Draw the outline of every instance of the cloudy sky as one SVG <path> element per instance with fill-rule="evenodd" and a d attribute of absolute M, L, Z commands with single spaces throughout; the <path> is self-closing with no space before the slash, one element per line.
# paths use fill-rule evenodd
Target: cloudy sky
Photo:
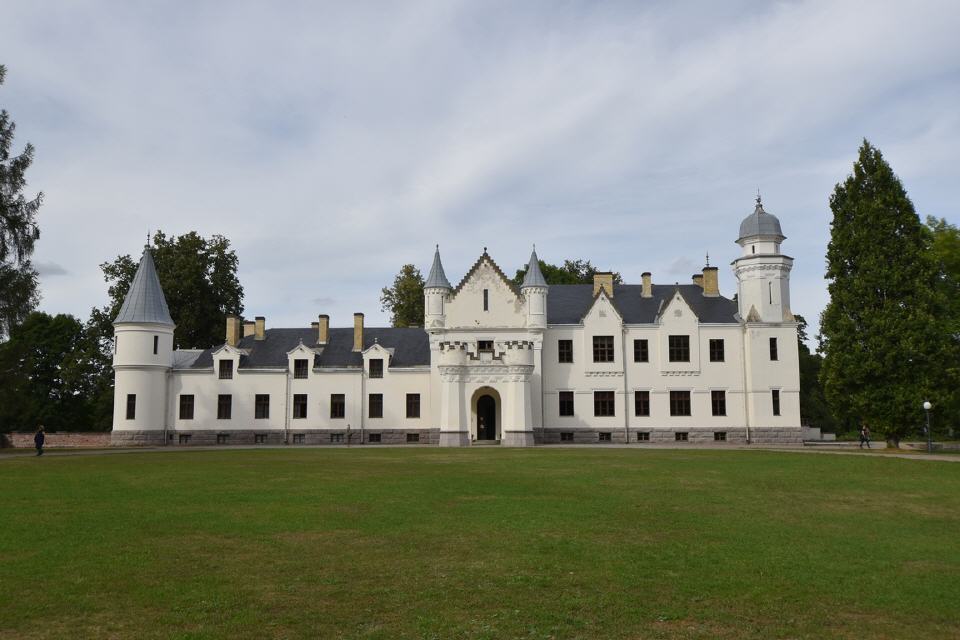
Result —
<path fill-rule="evenodd" d="M 28 189 L 46 194 L 35 261 L 42 274 L 43 311 L 86 315 L 107 300 L 99 264 L 120 254 L 139 254 L 148 230 L 227 235 L 238 253 L 247 316 L 266 315 L 268 326 L 301 326 L 328 312 L 335 326 L 349 326 L 353 311 L 366 312 L 369 325 L 384 324 L 378 293 L 408 261 L 426 273 L 438 242 L 450 281 L 457 282 L 485 246 L 508 274 L 527 261 L 532 243 L 547 262 L 583 257 L 636 283 L 647 269 L 658 283 L 687 282 L 709 253 L 725 296 L 736 292 L 729 264 L 738 254 L 737 229 L 760 188 L 767 210 L 779 217 L 788 238 L 782 248 L 796 259 L 792 281 L 793 310 L 814 321 L 828 299 L 823 275 L 831 189 L 848 174 L 864 136 L 881 149 L 903 181 L 920 213 L 960 220 L 960 2 L 560 2 L 510 1 L 364 2 L 179 2 L 6 0 L 0 25 L 0 60 L 9 70 L 0 101 L 17 123 L 17 145 L 30 141 L 38 148 Z"/>

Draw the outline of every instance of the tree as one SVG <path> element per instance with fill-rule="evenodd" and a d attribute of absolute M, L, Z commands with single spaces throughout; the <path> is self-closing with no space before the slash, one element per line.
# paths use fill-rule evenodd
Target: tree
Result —
<path fill-rule="evenodd" d="M 833 215 L 827 260 L 830 300 L 821 317 L 820 350 L 824 355 L 821 377 L 833 415 L 846 420 L 865 420 L 895 445 L 909 433 L 916 433 L 924 418 L 920 403 L 928 399 L 937 404 L 957 374 L 957 361 L 951 361 L 950 337 L 946 321 L 945 302 L 936 284 L 936 273 L 928 252 L 921 222 L 901 183 L 879 151 L 865 140 L 859 151 L 859 157 L 845 183 L 837 184 L 829 202 Z"/>
<path fill-rule="evenodd" d="M 835 432 L 836 424 L 826 399 L 823 387 L 819 379 L 822 363 L 822 356 L 817 353 L 812 353 L 806 343 L 807 337 L 807 322 L 803 316 L 795 314 L 795 318 L 798 324 L 798 347 L 800 378 L 800 404 L 801 424 L 816 427 L 826 432 Z"/>
<path fill-rule="evenodd" d="M 36 222 L 36 216 L 42 202 L 42 192 L 29 201 L 22 193 L 26 184 L 25 173 L 33 161 L 34 147 L 28 142 L 20 155 L 11 155 L 15 126 L 6 110 L 0 110 L 0 338 L 9 335 L 12 328 L 24 320 L 39 302 L 37 273 L 33 268 L 30 260 L 39 232 Z M 0 86 L 4 80 L 6 69 L 0 64 Z"/>
<path fill-rule="evenodd" d="M 938 288 L 942 299 L 946 301 L 948 318 L 949 333 L 953 338 L 952 345 L 955 351 L 954 363 L 960 361 L 960 228 L 950 224 L 944 219 L 927 216 L 926 227 L 929 232 L 929 250 L 936 271 Z M 933 424 L 953 436 L 954 429 L 960 426 L 960 390 L 954 385 L 951 395 L 943 399 L 943 406 L 933 408 L 941 418 Z"/>
<path fill-rule="evenodd" d="M 394 280 L 392 287 L 386 287 L 382 289 L 380 301 L 382 310 L 391 313 L 391 326 L 400 327 L 422 326 L 424 318 L 424 279 L 418 269 L 413 264 L 405 264 Z"/>
<path fill-rule="evenodd" d="M 563 266 L 551 265 L 540 259 L 539 263 L 542 274 L 549 285 L 570 284 L 592 284 L 594 276 L 599 270 L 590 263 L 590 260 L 564 260 Z M 512 282 L 518 287 L 521 286 L 528 267 L 526 265 L 517 270 Z M 614 283 L 618 284 L 622 283 L 622 276 L 614 271 Z"/>

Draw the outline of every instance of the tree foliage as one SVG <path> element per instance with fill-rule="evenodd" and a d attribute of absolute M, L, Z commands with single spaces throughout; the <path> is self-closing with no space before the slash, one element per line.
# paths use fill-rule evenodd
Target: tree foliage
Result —
<path fill-rule="evenodd" d="M 833 217 L 827 260 L 830 300 L 821 317 L 820 349 L 824 356 L 821 376 L 830 406 L 837 417 L 847 420 L 864 420 L 894 443 L 917 430 L 923 420 L 922 401 L 941 403 L 956 380 L 958 363 L 948 327 L 946 308 L 921 223 L 899 179 L 877 149 L 864 140 L 851 176 L 836 186 L 830 200 Z"/>
<path fill-rule="evenodd" d="M 542 274 L 549 285 L 573 284 L 592 284 L 594 275 L 600 271 L 587 260 L 576 259 L 578 260 L 565 260 L 561 266 L 553 265 L 540 260 L 539 263 Z M 525 265 L 516 271 L 513 282 L 517 287 L 521 286 L 528 267 Z M 613 276 L 615 285 L 622 283 L 621 274 L 614 272 Z"/>
<path fill-rule="evenodd" d="M 395 278 L 393 285 L 382 289 L 380 301 L 382 310 L 390 313 L 392 327 L 403 327 L 422 326 L 424 319 L 424 279 L 420 271 L 413 264 L 405 264 Z"/>
<path fill-rule="evenodd" d="M 37 213 L 42 203 L 42 192 L 31 199 L 25 198 L 23 191 L 27 184 L 25 174 L 33 160 L 34 147 L 27 143 L 20 155 L 11 155 L 15 130 L 15 125 L 6 110 L 0 110 L 0 339 L 5 336 L 34 309 L 39 301 L 37 274 L 30 261 L 39 232 L 36 222 Z M 5 78 L 5 68 L 0 64 L 0 86 Z"/>
<path fill-rule="evenodd" d="M 837 426 L 826 399 L 823 387 L 819 378 L 822 365 L 822 356 L 817 353 L 812 353 L 806 343 L 807 337 L 807 322 L 803 316 L 795 314 L 795 318 L 798 323 L 798 348 L 800 376 L 800 411 L 802 424 L 819 428 L 825 432 L 835 432 Z"/>

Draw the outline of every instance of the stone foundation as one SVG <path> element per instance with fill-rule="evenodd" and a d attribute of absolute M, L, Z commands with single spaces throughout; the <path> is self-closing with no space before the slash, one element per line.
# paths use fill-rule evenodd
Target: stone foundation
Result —
<path fill-rule="evenodd" d="M 798 426 L 796 427 L 753 427 L 750 431 L 751 444 L 770 445 L 801 445 L 803 441 L 802 432 L 802 428 Z"/>
<path fill-rule="evenodd" d="M 110 433 L 110 446 L 160 446 L 164 445 L 164 432 L 161 430 L 146 430 L 142 431 L 128 430 L 115 430 Z"/>
<path fill-rule="evenodd" d="M 44 448 L 107 448 L 111 446 L 111 432 L 46 432 Z M 34 432 L 16 432 L 7 434 L 0 434 L 0 439 L 5 447 L 22 448 L 34 448 Z"/>
<path fill-rule="evenodd" d="M 464 431 L 456 432 L 441 431 L 439 435 L 439 446 L 444 447 L 465 447 L 470 446 L 471 441 L 469 432 Z"/>
<path fill-rule="evenodd" d="M 503 431 L 501 438 L 501 446 L 510 447 L 529 447 L 535 445 L 535 436 L 533 431 Z"/>

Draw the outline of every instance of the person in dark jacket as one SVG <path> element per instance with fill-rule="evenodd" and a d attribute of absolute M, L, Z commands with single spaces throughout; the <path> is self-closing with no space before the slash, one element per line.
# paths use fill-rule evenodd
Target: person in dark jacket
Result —
<path fill-rule="evenodd" d="M 43 456 L 43 447 L 45 440 L 44 426 L 40 425 L 34 437 L 35 446 L 37 450 L 37 456 Z"/>

